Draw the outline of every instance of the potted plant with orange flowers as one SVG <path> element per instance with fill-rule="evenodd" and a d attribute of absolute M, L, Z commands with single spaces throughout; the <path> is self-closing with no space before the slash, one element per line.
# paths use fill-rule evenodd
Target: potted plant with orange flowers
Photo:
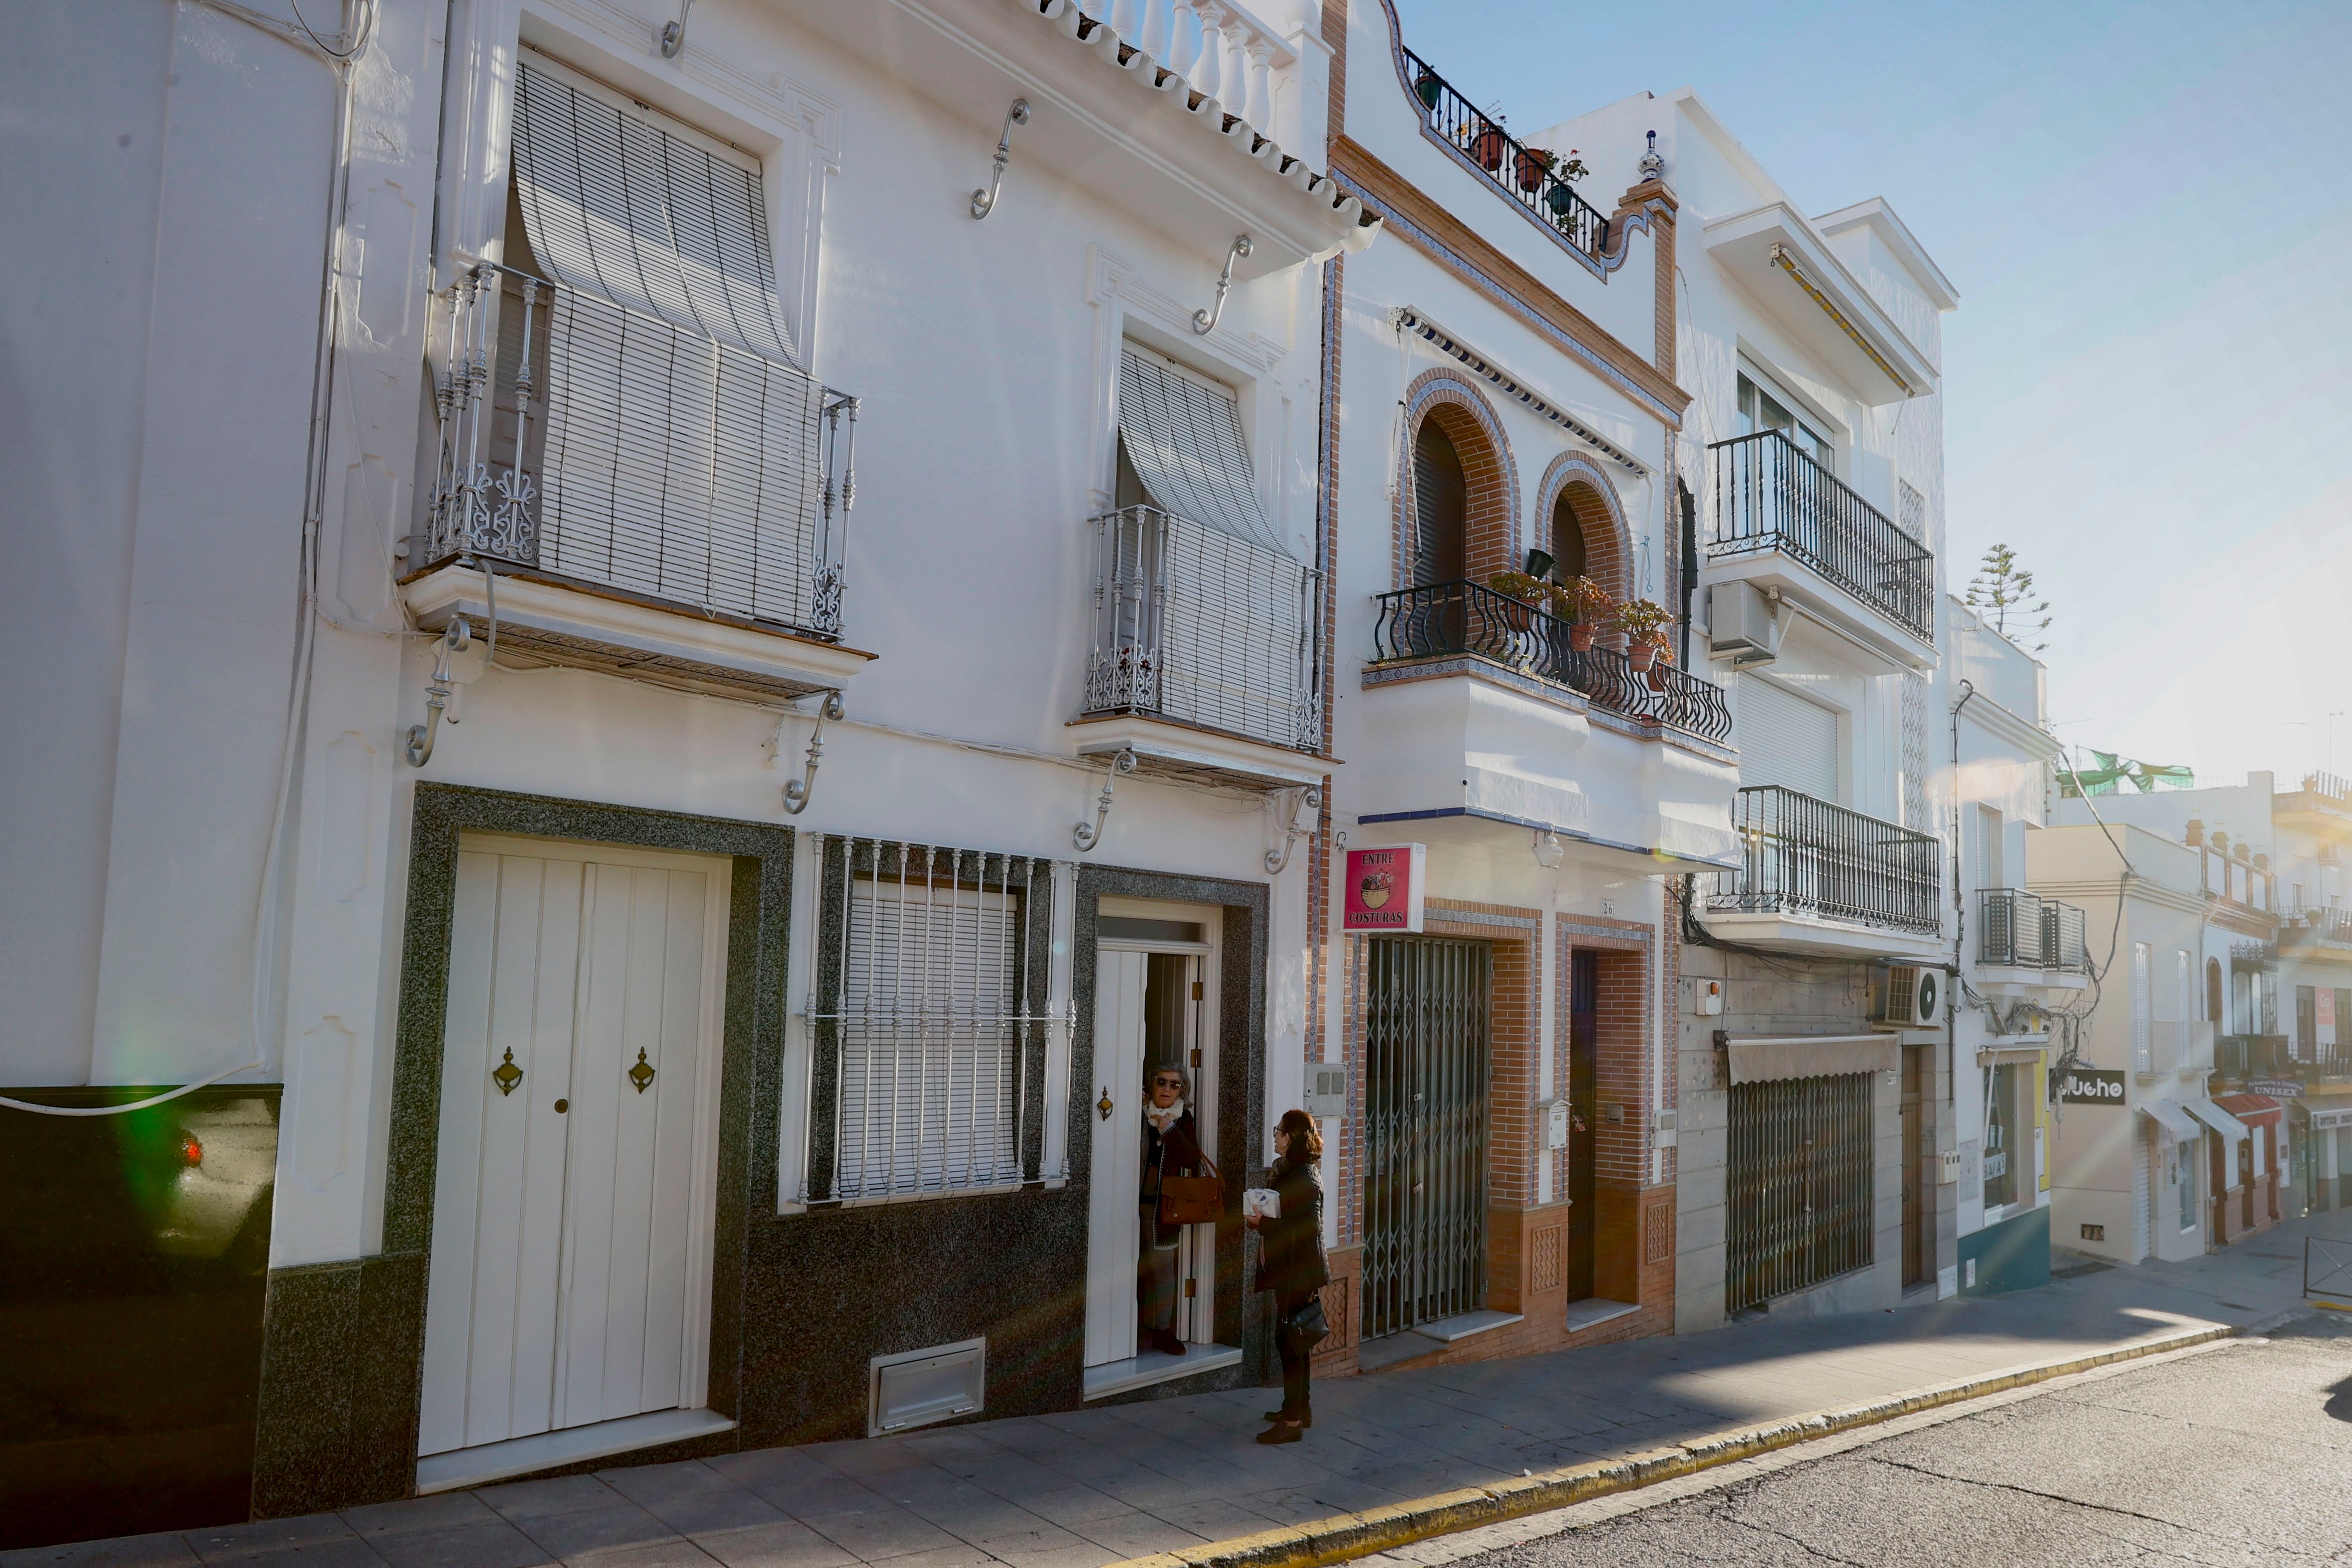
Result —
<path fill-rule="evenodd" d="M 1578 576 L 1564 583 L 1551 585 L 1553 613 L 1570 622 L 1570 648 L 1578 653 L 1591 651 L 1598 631 L 1614 616 L 1618 603 L 1603 588 L 1589 577 Z"/>
<path fill-rule="evenodd" d="M 1655 661 L 1661 649 L 1666 646 L 1665 630 L 1673 624 L 1674 617 L 1665 608 L 1647 600 L 1633 600 L 1618 607 L 1614 618 L 1616 625 L 1627 635 L 1629 661 L 1633 671 L 1647 672 Z"/>

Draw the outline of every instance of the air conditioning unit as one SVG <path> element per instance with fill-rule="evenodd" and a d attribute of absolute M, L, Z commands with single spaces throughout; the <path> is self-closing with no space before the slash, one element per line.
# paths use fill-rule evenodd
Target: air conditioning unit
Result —
<path fill-rule="evenodd" d="M 1918 1029 L 1934 1027 L 1941 1023 L 1945 977 L 1941 970 L 1932 967 L 1897 965 L 1888 967 L 1879 1023 L 1883 1027 L 1896 1029 Z"/>
<path fill-rule="evenodd" d="M 1713 587 L 1708 597 L 1708 635 L 1713 657 L 1728 660 L 1737 666 L 1760 666 L 1776 661 L 1783 627 L 1775 607 L 1753 583 L 1734 580 Z"/>

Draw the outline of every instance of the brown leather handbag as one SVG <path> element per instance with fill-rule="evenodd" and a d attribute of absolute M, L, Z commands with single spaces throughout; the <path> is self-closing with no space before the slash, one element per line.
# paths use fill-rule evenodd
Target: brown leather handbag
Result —
<path fill-rule="evenodd" d="M 1202 1164 L 1210 1173 L 1205 1176 L 1161 1176 L 1157 1221 L 1162 1225 L 1181 1225 L 1216 1223 L 1225 1212 L 1223 1181 L 1204 1155 Z"/>

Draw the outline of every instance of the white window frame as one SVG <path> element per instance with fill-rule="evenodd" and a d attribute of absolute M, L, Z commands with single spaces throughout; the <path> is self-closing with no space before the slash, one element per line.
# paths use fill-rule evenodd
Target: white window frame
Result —
<path fill-rule="evenodd" d="M 1764 423 L 1760 402 L 1767 397 L 1789 416 L 1794 430 L 1785 430 L 1793 445 L 1834 476 L 1840 472 L 1842 444 L 1835 423 L 1815 412 L 1807 401 L 1789 394 L 1782 383 L 1743 356 L 1737 371 L 1734 417 L 1735 430 L 1742 436 L 1783 427 Z M 1751 413 L 1747 393 L 1751 391 L 1758 395 L 1759 405 Z"/>
<path fill-rule="evenodd" d="M 2134 941 L 2131 950 L 2130 991 L 2130 1040 L 2135 1071 L 2145 1075 L 2153 1071 L 2151 1029 L 2152 998 L 2151 945 L 2146 942 Z"/>

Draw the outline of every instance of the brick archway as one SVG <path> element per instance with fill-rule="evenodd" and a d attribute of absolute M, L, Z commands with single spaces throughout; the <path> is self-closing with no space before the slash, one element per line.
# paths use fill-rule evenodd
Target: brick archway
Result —
<path fill-rule="evenodd" d="M 1529 519 L 1528 535 L 1536 543 L 1563 560 L 1572 558 L 1558 545 L 1559 531 L 1572 527 L 1584 546 L 1584 574 L 1621 601 L 1634 594 L 1633 549 L 1622 502 L 1606 474 L 1588 455 L 1571 452 L 1559 455 L 1548 466 L 1538 489 L 1538 505 Z"/>
<path fill-rule="evenodd" d="M 1417 516 L 1412 457 L 1423 422 L 1433 422 L 1453 444 L 1462 465 L 1467 493 L 1464 522 L 1465 574 L 1473 582 L 1520 565 L 1517 472 L 1507 438 L 1492 408 L 1475 388 L 1453 371 L 1439 367 L 1417 376 L 1405 392 L 1396 490 L 1398 505 L 1393 522 L 1392 579 L 1400 588 L 1412 585 L 1412 545 Z"/>

